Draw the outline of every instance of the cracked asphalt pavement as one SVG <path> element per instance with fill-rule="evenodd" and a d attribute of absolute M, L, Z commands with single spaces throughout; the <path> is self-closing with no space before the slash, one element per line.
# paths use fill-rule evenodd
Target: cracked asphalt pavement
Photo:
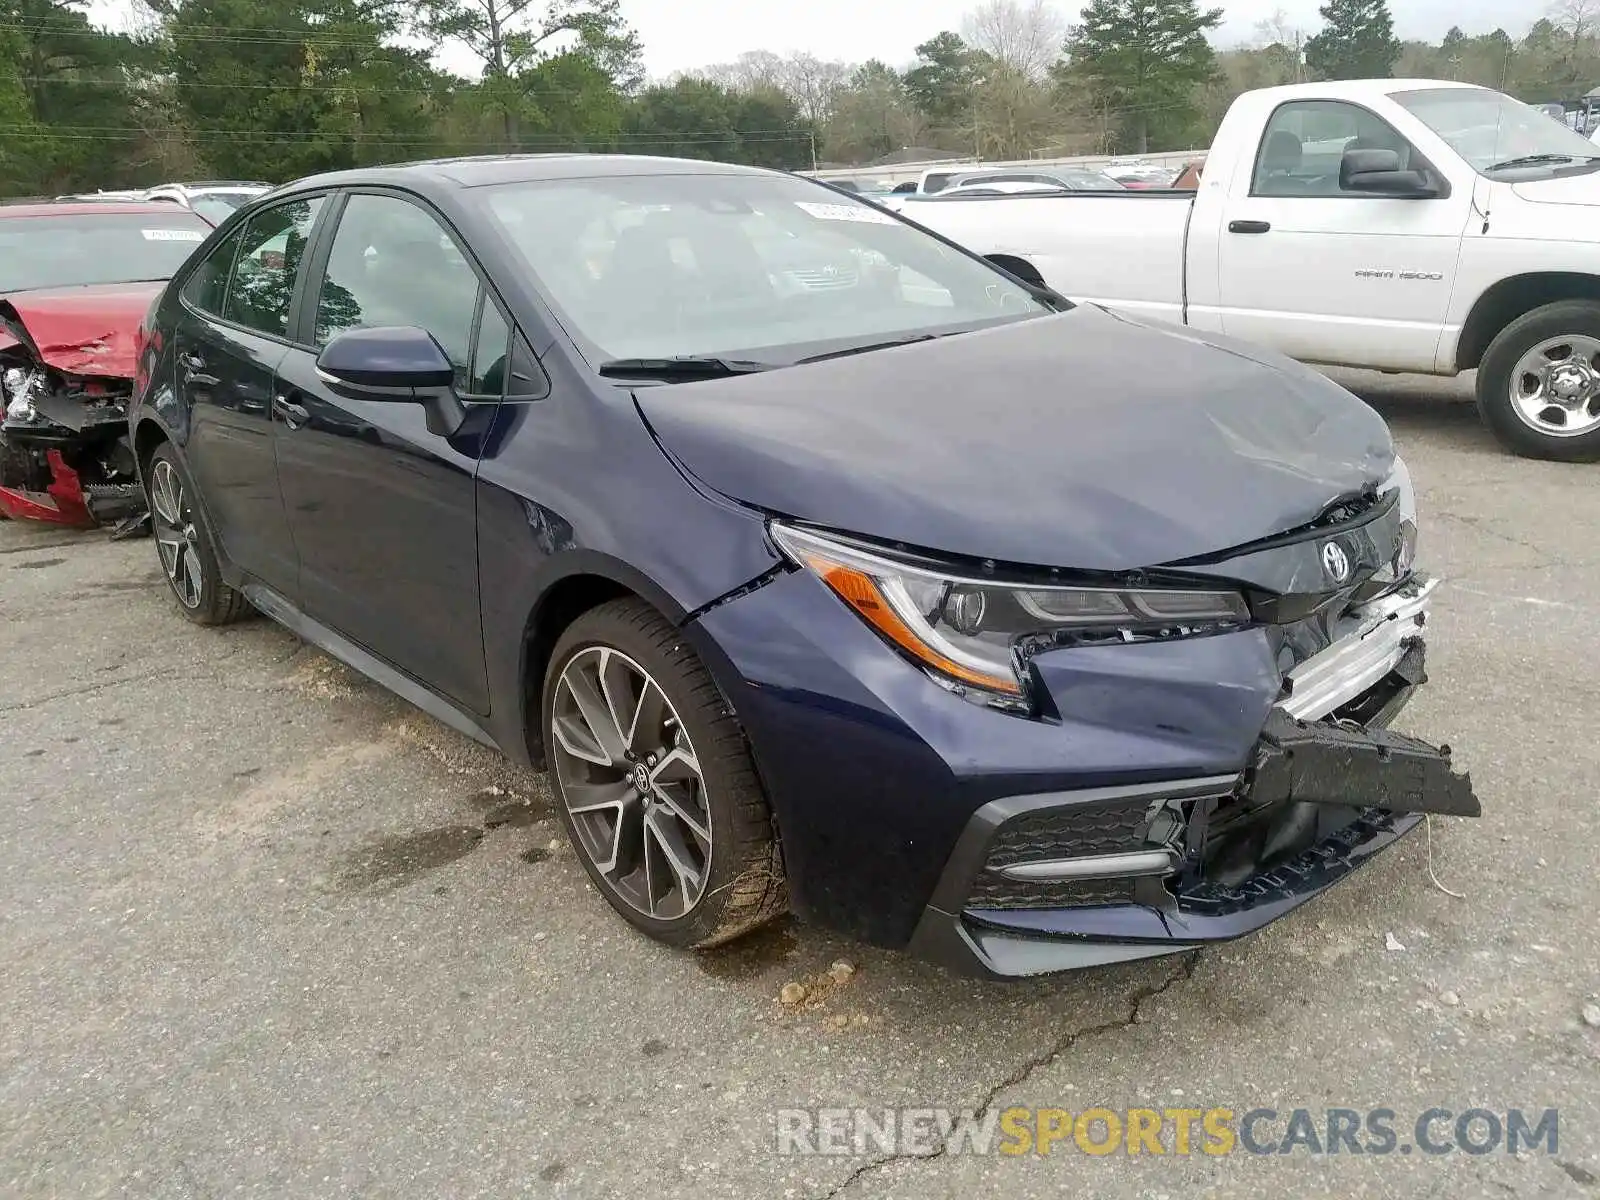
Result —
<path fill-rule="evenodd" d="M 791 923 L 705 957 L 673 953 L 637 938 L 588 887 L 551 814 L 547 788 L 261 620 L 217 632 L 188 626 L 165 596 L 152 544 L 0 524 L 0 996 L 0 1193 L 9 1196 L 387 1195 L 758 1198 L 1111 1197 L 1600 1196 L 1600 1032 L 1582 1019 L 1600 990 L 1593 898 L 1600 770 L 1600 468 L 1528 462 L 1504 455 L 1480 428 L 1465 384 L 1341 374 L 1390 419 L 1420 489 L 1423 557 L 1441 575 L 1428 686 L 1403 727 L 1454 746 L 1485 802 L 1481 821 L 1436 821 L 1416 835 L 1331 893 L 1253 938 L 1190 955 L 1018 984 L 988 985 Z M 1405 1119 L 1429 1107 L 1561 1110 L 1556 1154 L 1088 1156 L 1063 1143 L 1051 1155 L 778 1155 L 774 1113 L 789 1107 L 1010 1107 L 1392 1108 Z M 810 987 L 806 1003 L 785 1008 L 777 994 L 790 981 Z M 826 973 L 841 958 L 857 968 L 840 981 Z"/>

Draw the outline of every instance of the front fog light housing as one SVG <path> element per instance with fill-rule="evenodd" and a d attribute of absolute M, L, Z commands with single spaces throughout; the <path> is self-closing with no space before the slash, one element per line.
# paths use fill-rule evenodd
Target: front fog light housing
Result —
<path fill-rule="evenodd" d="M 906 561 L 864 545 L 775 522 L 770 527 L 775 542 L 792 561 L 813 573 L 877 632 L 941 683 L 975 699 L 1014 710 L 1027 708 L 1025 653 L 1088 641 L 1191 636 L 1244 625 L 1250 620 L 1247 603 L 1239 592 L 1212 589 L 1043 586 L 982 580 L 924 563 Z"/>

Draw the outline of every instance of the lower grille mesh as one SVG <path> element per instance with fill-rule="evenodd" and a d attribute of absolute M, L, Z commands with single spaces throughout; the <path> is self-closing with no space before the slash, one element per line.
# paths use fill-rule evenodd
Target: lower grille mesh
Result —
<path fill-rule="evenodd" d="M 1127 878 L 1045 881 L 1014 880 L 986 871 L 979 876 L 968 900 L 968 907 L 998 909 L 1049 908 L 1132 903 L 1134 882 Z"/>
<path fill-rule="evenodd" d="M 1130 879 L 1014 880 L 1000 874 L 998 869 L 1020 863 L 1125 853 L 1145 848 L 1143 838 L 1149 807 L 1148 800 L 1131 803 L 1061 808 L 1019 816 L 1001 825 L 992 839 L 983 871 L 979 875 L 967 900 L 968 907 L 998 909 L 1045 908 L 1127 903 L 1132 901 L 1133 883 Z"/>

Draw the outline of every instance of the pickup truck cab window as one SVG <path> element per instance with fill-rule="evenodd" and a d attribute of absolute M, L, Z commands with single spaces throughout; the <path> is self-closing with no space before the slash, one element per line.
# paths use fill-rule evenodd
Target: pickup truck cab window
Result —
<path fill-rule="evenodd" d="M 1310 100 L 1285 103 L 1276 109 L 1267 124 L 1258 150 L 1251 192 L 1255 196 L 1290 197 L 1364 197 L 1372 194 L 1348 189 L 1341 185 L 1341 162 L 1346 151 L 1356 149 L 1390 150 L 1399 156 L 1402 169 L 1410 170 L 1417 155 L 1410 143 L 1389 124 L 1359 105 L 1333 100 Z"/>
<path fill-rule="evenodd" d="M 1600 171 L 1600 153 L 1595 144 L 1574 130 L 1531 107 L 1498 92 L 1477 88 L 1438 88 L 1395 92 L 1393 100 L 1425 124 L 1480 174 L 1495 179 L 1549 178 Z"/>

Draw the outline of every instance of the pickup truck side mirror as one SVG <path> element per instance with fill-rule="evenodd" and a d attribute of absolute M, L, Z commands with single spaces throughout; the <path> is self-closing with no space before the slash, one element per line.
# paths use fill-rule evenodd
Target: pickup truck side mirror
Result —
<path fill-rule="evenodd" d="M 1340 190 L 1401 198 L 1435 198 L 1442 194 L 1439 186 L 1429 174 L 1421 171 L 1401 169 L 1400 155 L 1391 150 L 1379 149 L 1357 149 L 1346 151 L 1342 156 L 1339 176 Z"/>

